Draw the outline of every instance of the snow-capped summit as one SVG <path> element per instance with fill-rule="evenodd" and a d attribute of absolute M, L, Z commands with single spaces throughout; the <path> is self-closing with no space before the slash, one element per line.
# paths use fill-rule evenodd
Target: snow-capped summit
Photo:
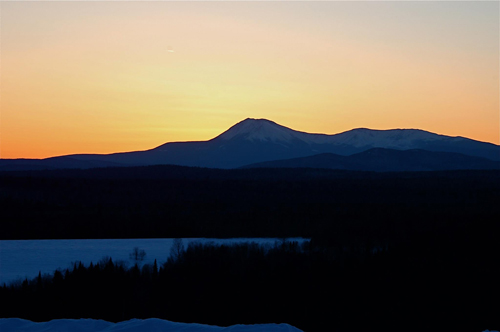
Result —
<path fill-rule="evenodd" d="M 235 138 L 239 138 L 250 141 L 254 141 L 290 143 L 293 141 L 301 141 L 305 143 L 315 143 L 319 144 L 324 143 L 328 140 L 329 135 L 321 134 L 313 134 L 294 130 L 266 119 L 258 119 L 248 118 L 236 124 L 215 138 L 219 140 L 230 140 Z"/>
<path fill-rule="evenodd" d="M 289 141 L 293 139 L 293 130 L 279 125 L 267 119 L 258 119 L 248 118 L 236 124 L 220 135 L 216 138 L 223 140 L 229 140 L 238 136 L 251 141 Z"/>
<path fill-rule="evenodd" d="M 352 146 L 357 148 L 368 147 L 376 147 L 401 150 L 418 148 L 423 142 L 427 143 L 445 140 L 449 142 L 457 142 L 465 139 L 461 137 L 453 137 L 441 135 L 418 129 L 400 129 L 378 130 L 363 128 L 354 129 L 331 136 L 336 144 L 343 144 Z"/>
<path fill-rule="evenodd" d="M 235 139 L 241 139 L 254 142 L 269 142 L 285 144 L 298 142 L 310 145 L 319 144 L 330 144 L 338 146 L 349 146 L 356 149 L 362 149 L 376 147 L 394 149 L 414 149 L 420 147 L 423 142 L 427 143 L 440 141 L 455 142 L 465 139 L 461 137 L 451 137 L 437 134 L 418 129 L 401 129 L 379 130 L 364 128 L 359 128 L 332 135 L 308 133 L 294 130 L 266 119 L 258 119 L 248 118 L 236 124 L 214 139 L 218 140 L 227 141 Z"/>

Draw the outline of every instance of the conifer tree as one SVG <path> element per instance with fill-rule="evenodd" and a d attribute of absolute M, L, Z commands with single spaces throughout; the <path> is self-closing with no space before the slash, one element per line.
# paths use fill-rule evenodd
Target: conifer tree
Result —
<path fill-rule="evenodd" d="M 153 264 L 153 268 L 152 275 L 155 280 L 158 276 L 158 271 L 157 260 L 155 259 Z"/>
<path fill-rule="evenodd" d="M 37 278 L 37 290 L 40 290 L 42 287 L 42 279 L 41 272 L 40 270 Z"/>

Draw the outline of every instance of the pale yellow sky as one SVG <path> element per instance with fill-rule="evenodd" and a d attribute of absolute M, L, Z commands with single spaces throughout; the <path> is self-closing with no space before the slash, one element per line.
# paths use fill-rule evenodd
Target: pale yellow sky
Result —
<path fill-rule="evenodd" d="M 463 136 L 499 144 L 499 2 L 0 2 L 1 28 L 1 69 L 0 157 L 5 158 L 35 158 L 74 153 L 105 153 L 148 149 L 170 141 L 204 140 L 212 138 L 245 117 L 266 118 L 297 130 L 332 134 L 359 127 L 378 129 L 417 128 L 452 136 Z"/>

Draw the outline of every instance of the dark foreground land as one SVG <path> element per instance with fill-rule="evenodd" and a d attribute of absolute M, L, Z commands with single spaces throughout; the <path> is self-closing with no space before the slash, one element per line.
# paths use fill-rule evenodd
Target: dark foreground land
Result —
<path fill-rule="evenodd" d="M 163 166 L 134 168 L 20 173 L 0 173 L 0 214 L 2 239 L 49 238 L 210 237 L 309 237 L 312 243 L 302 248 L 292 244 L 281 245 L 269 251 L 254 246 L 222 247 L 191 247 L 178 259 L 170 260 L 165 266 L 127 269 L 107 260 L 91 267 L 77 266 L 71 270 L 1 289 L 1 316 L 43 320 L 66 317 L 90 317 L 116 321 L 134 318 L 158 317 L 171 320 L 225 325 L 243 323 L 286 322 L 306 331 L 378 331 L 464 330 L 475 331 L 498 328 L 500 289 L 498 285 L 500 203 L 500 171 L 468 171 L 413 173 L 368 173 L 302 169 L 216 170 Z"/>

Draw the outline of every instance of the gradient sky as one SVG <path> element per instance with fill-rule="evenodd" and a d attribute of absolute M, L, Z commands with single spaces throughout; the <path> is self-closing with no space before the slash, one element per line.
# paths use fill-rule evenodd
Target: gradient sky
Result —
<path fill-rule="evenodd" d="M 166 142 L 210 139 L 247 117 L 266 118 L 296 130 L 332 134 L 360 127 L 376 129 L 417 128 L 452 136 L 463 136 L 499 144 L 499 2 L 307 2 L 0 2 L 1 34 L 0 158 L 40 158 L 73 153 L 104 153 L 150 149 Z"/>

